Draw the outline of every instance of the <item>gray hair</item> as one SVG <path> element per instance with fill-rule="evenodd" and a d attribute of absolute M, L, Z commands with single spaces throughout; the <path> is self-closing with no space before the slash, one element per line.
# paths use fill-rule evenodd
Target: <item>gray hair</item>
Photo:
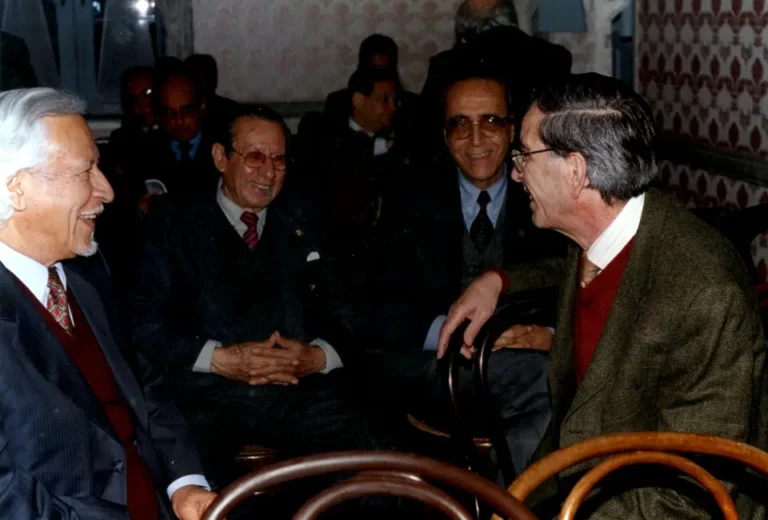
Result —
<path fill-rule="evenodd" d="M 50 88 L 15 89 L 0 94 L 0 227 L 4 226 L 13 215 L 13 210 L 7 185 L 9 179 L 21 170 L 37 168 L 47 161 L 49 141 L 43 118 L 49 116 L 81 115 L 85 110 L 85 103 L 76 96 Z"/>
<path fill-rule="evenodd" d="M 585 159 L 590 186 L 600 192 L 602 199 L 609 203 L 615 200 L 627 200 L 646 191 L 657 175 L 654 147 L 655 129 L 651 108 L 643 98 L 621 81 L 594 73 L 573 75 L 568 81 L 551 87 L 534 95 L 533 102 L 544 114 L 539 131 L 542 142 L 556 153 L 564 157 L 571 153 L 580 153 Z"/>
<path fill-rule="evenodd" d="M 479 10 L 471 5 L 471 0 L 464 0 L 458 8 L 455 18 L 455 34 L 457 43 L 463 40 L 467 40 L 491 28 L 501 26 L 518 26 L 518 17 L 512 0 L 498 0 L 495 6 L 488 9 Z"/>

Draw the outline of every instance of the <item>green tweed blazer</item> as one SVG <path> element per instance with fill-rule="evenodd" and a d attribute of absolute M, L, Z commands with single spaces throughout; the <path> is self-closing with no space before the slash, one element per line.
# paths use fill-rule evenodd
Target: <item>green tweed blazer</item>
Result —
<path fill-rule="evenodd" d="M 579 249 L 573 246 L 565 262 L 555 338 L 549 358 L 549 382 L 553 415 L 552 425 L 536 457 L 591 437 L 618 432 L 653 431 L 681 431 L 715 435 L 749 443 L 766 450 L 768 399 L 766 392 L 766 348 L 756 299 L 742 262 L 728 241 L 666 195 L 651 189 L 646 196 L 641 222 L 607 322 L 581 386 L 577 387 L 573 361 L 573 307 L 577 286 Z M 710 518 L 694 499 L 696 493 L 683 493 L 676 478 L 670 479 L 671 489 L 657 487 L 664 473 L 649 471 L 650 480 L 631 470 L 625 480 L 618 475 L 609 479 L 614 483 L 590 501 L 588 519 L 687 519 Z M 765 507 L 748 498 L 737 484 L 740 477 L 723 471 L 720 465 L 712 471 L 726 482 L 734 497 L 742 519 L 766 518 Z M 567 493 L 576 476 L 590 467 L 586 464 L 568 470 L 559 477 L 560 491 Z M 554 270 L 547 264 L 538 282 L 546 280 Z M 523 273 L 518 288 L 531 282 L 530 271 Z M 516 269 L 507 274 L 514 280 Z"/>

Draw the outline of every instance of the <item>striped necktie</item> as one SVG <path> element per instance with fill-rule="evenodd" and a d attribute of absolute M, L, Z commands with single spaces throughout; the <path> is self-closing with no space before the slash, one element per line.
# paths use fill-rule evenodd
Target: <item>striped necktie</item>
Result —
<path fill-rule="evenodd" d="M 243 239 L 250 250 L 253 250 L 258 243 L 260 239 L 258 232 L 257 226 L 259 218 L 257 214 L 250 212 L 243 212 L 240 218 L 240 220 L 246 224 L 247 229 L 243 237 Z"/>
<path fill-rule="evenodd" d="M 70 314 L 67 295 L 66 291 L 55 267 L 52 266 L 48 268 L 48 288 L 49 292 L 46 304 L 46 308 L 51 314 L 59 325 L 63 328 L 65 332 L 71 336 L 74 330 L 74 326 Z"/>

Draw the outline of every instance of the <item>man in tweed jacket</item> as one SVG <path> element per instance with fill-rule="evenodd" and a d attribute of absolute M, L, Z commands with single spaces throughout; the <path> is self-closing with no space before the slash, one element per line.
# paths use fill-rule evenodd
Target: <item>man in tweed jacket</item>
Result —
<path fill-rule="evenodd" d="M 760 317 L 745 270 L 733 249 L 723 238 L 660 192 L 647 188 L 657 172 L 651 144 L 654 134 L 651 111 L 639 96 L 615 80 L 592 74 L 579 76 L 540 94 L 524 119 L 521 140 L 523 151 L 515 156 L 514 179 L 524 183 L 530 196 L 536 226 L 558 230 L 575 241 L 565 264 L 557 329 L 549 356 L 549 383 L 553 414 L 552 426 L 539 451 L 539 456 L 595 436 L 617 432 L 650 431 L 679 431 L 715 435 L 766 448 L 768 401 L 765 392 L 765 347 Z M 689 483 L 654 469 L 613 475 L 608 486 L 585 506 L 586 519 L 622 518 L 708 518 L 712 504 L 698 500 Z M 472 319 L 464 341 L 470 346 L 479 328 L 493 312 L 499 293 L 545 282 L 558 270 L 542 263 L 539 277 L 520 279 L 515 272 L 486 274 L 474 282 L 456 303 L 442 332 L 441 347 L 464 318 Z M 747 477 L 741 470 L 703 463 L 727 484 L 742 518 L 765 518 L 765 507 L 745 492 Z M 579 465 L 558 476 L 555 498 L 563 496 L 588 465 Z"/>

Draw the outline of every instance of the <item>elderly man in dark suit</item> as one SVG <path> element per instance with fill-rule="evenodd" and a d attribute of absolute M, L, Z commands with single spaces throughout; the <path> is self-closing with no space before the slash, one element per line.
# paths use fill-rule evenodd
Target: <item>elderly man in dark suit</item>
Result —
<path fill-rule="evenodd" d="M 536 229 L 530 222 L 530 210 L 522 187 L 507 180 L 508 156 L 514 136 L 514 118 L 510 108 L 509 92 L 501 81 L 479 70 L 448 87 L 444 101 L 444 136 L 448 154 L 433 170 L 409 172 L 407 182 L 398 183 L 407 188 L 385 209 L 376 234 L 371 294 L 370 339 L 371 352 L 369 386 L 385 390 L 383 397 L 398 409 L 406 404 L 410 411 L 430 415 L 429 419 L 440 421 L 431 412 L 448 399 L 442 393 L 444 383 L 435 356 L 439 331 L 451 304 L 472 281 L 486 270 L 564 252 L 564 245 L 555 233 Z M 530 351 L 507 351 L 495 353 L 490 388 L 503 420 L 516 472 L 524 470 L 547 427 L 550 415 L 546 381 L 546 356 Z M 471 373 L 460 379 L 467 384 L 461 393 L 471 402 L 474 397 Z M 536 326 L 537 335 L 547 339 L 552 335 L 545 327 Z M 386 380 L 398 380 L 396 385 L 383 385 Z"/>
<path fill-rule="evenodd" d="M 680 431 L 716 435 L 766 448 L 768 402 L 764 385 L 766 379 L 765 348 L 759 312 L 744 268 L 731 246 L 714 231 L 662 193 L 648 187 L 657 172 L 652 145 L 654 130 L 650 107 L 628 87 L 614 79 L 588 73 L 540 93 L 522 123 L 521 150 L 515 156 L 514 179 L 523 183 L 529 193 L 534 225 L 557 230 L 575 241 L 566 262 L 556 336 L 549 355 L 549 382 L 554 418 L 542 454 L 601 434 L 638 431 Z M 613 479 L 612 487 L 592 505 L 590 518 L 709 518 L 681 490 L 686 488 L 680 480 L 662 489 L 632 473 Z M 475 280 L 455 304 L 441 334 L 441 354 L 452 331 L 466 318 L 472 320 L 463 339 L 471 346 L 478 328 L 493 312 L 499 293 L 531 283 L 531 279 L 510 270 L 505 276 L 491 272 Z M 740 477 L 715 467 L 715 474 L 727 480 L 742 518 L 765 518 L 765 509 L 734 484 Z M 560 476 L 560 484 L 566 489 L 571 470 Z M 541 265 L 541 279 L 552 266 Z"/>
<path fill-rule="evenodd" d="M 374 448 L 385 446 L 344 392 L 343 366 L 348 360 L 351 331 L 345 319 L 350 313 L 339 302 L 332 277 L 324 276 L 328 260 L 312 220 L 282 187 L 287 176 L 290 133 L 279 114 L 266 107 L 241 107 L 212 149 L 222 179 L 208 192 L 170 199 L 167 206 L 150 212 L 135 311 L 134 341 L 168 374 L 183 409 L 193 418 L 201 441 L 210 447 L 211 455 L 238 449 L 237 440 L 264 443 L 286 456 L 349 448 Z M 220 426 L 224 424 L 243 424 L 242 432 Z"/>
<path fill-rule="evenodd" d="M 0 516 L 4 518 L 131 519 L 171 518 L 169 504 L 180 519 L 199 519 L 213 499 L 193 446 L 188 438 L 179 412 L 156 394 L 158 379 L 151 374 L 144 359 L 126 351 L 130 363 L 121 355 L 119 325 L 114 316 L 107 272 L 99 258 L 75 259 L 95 255 L 98 247 L 93 238 L 96 218 L 113 198 L 112 189 L 97 166 L 98 154 L 91 132 L 80 114 L 85 103 L 69 95 L 50 89 L 13 90 L 0 95 L 0 175 L 6 188 L 0 204 L 0 347 L 3 361 L 0 366 Z M 130 370 L 137 370 L 138 382 Z"/>

